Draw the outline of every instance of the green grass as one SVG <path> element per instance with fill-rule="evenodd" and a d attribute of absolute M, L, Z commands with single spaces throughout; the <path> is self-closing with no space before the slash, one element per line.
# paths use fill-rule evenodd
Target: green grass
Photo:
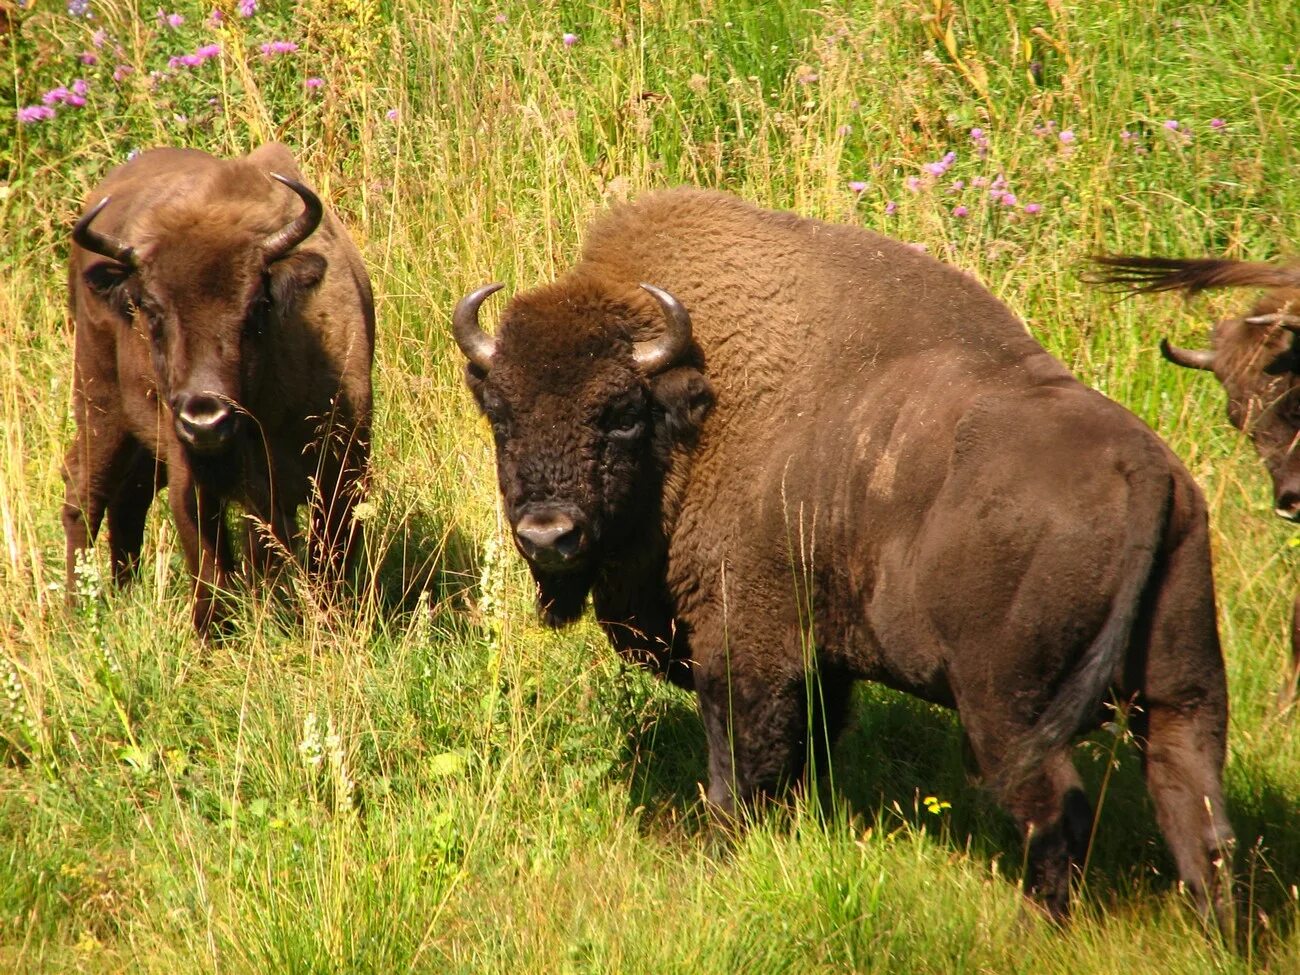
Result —
<path fill-rule="evenodd" d="M 1300 968 L 1300 719 L 1273 713 L 1296 574 L 1293 531 L 1271 516 L 1267 480 L 1248 443 L 1228 427 L 1213 380 L 1159 362 L 1158 336 L 1197 346 L 1207 325 L 1247 296 L 1118 302 L 1079 283 L 1081 259 L 1098 250 L 1275 257 L 1297 237 L 1300 8 L 1291 1 L 1149 2 L 686 3 L 414 3 L 262 4 L 256 16 L 209 28 L 206 6 L 182 2 L 180 29 L 159 27 L 153 3 L 93 2 L 94 21 L 68 18 L 61 3 L 0 7 L 18 32 L 0 37 L 8 104 L 0 125 L 0 815 L 0 968 L 7 971 L 1088 972 L 1291 972 Z M 863 688 L 828 785 L 728 842 L 706 827 L 699 795 L 705 745 L 691 699 L 620 665 L 590 622 L 556 635 L 536 624 L 530 586 L 497 516 L 490 440 L 462 386 L 448 312 L 460 295 L 488 279 L 523 288 L 550 278 L 576 255 L 582 226 L 610 200 L 678 182 L 720 186 L 759 203 L 890 232 L 978 275 L 1082 378 L 1149 421 L 1186 462 L 1211 501 L 1220 613 L 1233 705 L 1227 784 L 1248 948 L 1235 954 L 1206 939 L 1177 890 L 1130 748 L 1105 733 L 1079 747 L 1078 761 L 1101 804 L 1099 834 L 1073 925 L 1058 932 L 1021 907 L 1021 846 L 1008 820 L 966 775 L 953 716 L 877 688 Z M 342 614 L 247 601 L 237 639 L 206 649 L 190 633 L 184 572 L 163 505 L 154 510 L 140 583 L 63 611 L 60 459 L 72 432 L 64 280 L 69 228 L 89 187 L 132 149 L 166 143 L 239 153 L 270 137 L 284 139 L 349 226 L 372 271 L 379 311 L 374 509 L 366 567 L 376 594 Z M 19 126 L 13 112 L 79 76 L 91 82 L 87 105 Z M 148 71 L 216 39 L 222 56 L 150 88 Z M 1019 202 L 1010 208 L 969 183 L 1001 173 Z M 958 158 L 937 185 L 905 185 L 951 149 Z M 97 27 L 113 36 L 96 66 L 77 63 Z M 276 38 L 300 44 L 297 54 L 264 60 L 256 45 Z M 989 137 L 984 159 L 968 135 L 978 125 Z M 83 586 L 108 569 L 102 545 Z"/>

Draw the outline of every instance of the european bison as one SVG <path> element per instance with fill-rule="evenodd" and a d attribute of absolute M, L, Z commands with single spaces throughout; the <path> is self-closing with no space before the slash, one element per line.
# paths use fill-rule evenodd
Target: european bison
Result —
<path fill-rule="evenodd" d="M 1099 283 L 1117 284 L 1140 294 L 1182 290 L 1188 297 L 1206 289 L 1249 286 L 1271 288 L 1244 316 L 1223 319 L 1212 328 L 1209 350 L 1182 349 L 1162 339 L 1161 350 L 1167 360 L 1181 366 L 1212 371 L 1228 394 L 1227 414 L 1233 426 L 1249 435 L 1272 480 L 1276 515 L 1293 522 L 1300 521 L 1300 388 L 1300 267 L 1217 259 L 1174 259 L 1157 257 L 1113 256 L 1096 259 L 1102 270 L 1093 277 Z M 1300 591 L 1293 606 L 1291 637 L 1292 661 L 1278 698 L 1283 709 L 1293 702 L 1300 677 Z"/>
<path fill-rule="evenodd" d="M 146 152 L 112 171 L 87 199 L 90 207 L 74 228 L 68 287 L 75 334 L 73 405 L 78 432 L 66 458 L 64 519 L 70 594 L 79 553 L 90 545 L 107 513 L 114 580 L 123 584 L 137 567 L 147 511 L 157 490 L 166 483 L 180 542 L 195 583 L 193 622 L 206 635 L 229 619 L 228 588 L 234 565 L 225 517 L 228 502 L 239 501 L 253 518 L 246 520 L 247 550 L 255 573 L 272 570 L 295 539 L 297 506 L 311 500 L 308 565 L 334 581 L 358 539 L 351 513 L 362 492 L 368 458 L 374 321 L 371 291 L 362 260 L 339 222 L 304 183 L 288 149 L 269 143 L 242 158 L 222 160 L 196 150 L 164 148 Z"/>
<path fill-rule="evenodd" d="M 1133 715 L 1160 824 L 1184 880 L 1203 908 L 1224 909 L 1227 885 L 1218 879 L 1234 842 L 1221 791 L 1227 709 L 1203 497 L 1176 457 L 1134 416 L 1077 381 L 1039 346 L 1018 319 L 971 278 L 878 233 L 758 209 L 726 194 L 678 188 L 616 209 L 591 226 L 580 262 L 556 282 L 513 297 L 493 338 L 477 324 L 479 305 L 501 285 L 481 287 L 459 302 L 452 321 L 473 394 L 492 427 L 505 512 L 535 580 L 544 620 L 557 627 L 578 618 L 590 591 L 596 616 L 617 651 L 696 691 L 709 746 L 708 799 L 725 814 L 800 777 L 808 751 L 823 747 L 843 725 L 853 680 L 871 679 L 957 709 L 980 767 L 1028 839 L 1026 889 L 1055 915 L 1066 914 L 1072 869 L 1083 862 L 1092 814 L 1070 756 L 1071 739 L 1100 722 L 1108 695 L 1140 704 Z"/>

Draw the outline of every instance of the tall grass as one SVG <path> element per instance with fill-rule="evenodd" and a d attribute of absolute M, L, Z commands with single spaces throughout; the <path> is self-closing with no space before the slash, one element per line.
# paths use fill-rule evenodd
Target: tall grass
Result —
<path fill-rule="evenodd" d="M 1300 731 L 1273 710 L 1295 577 L 1294 534 L 1270 515 L 1266 481 L 1249 445 L 1228 428 L 1213 381 L 1159 362 L 1158 336 L 1191 345 L 1244 295 L 1119 303 L 1079 284 L 1080 259 L 1100 249 L 1268 257 L 1288 251 L 1300 206 L 1294 121 L 1300 114 L 1300 9 L 1289 0 L 1224 3 L 1125 2 L 689 3 L 267 2 L 247 18 L 225 0 L 215 27 L 206 5 L 179 3 L 180 26 L 159 21 L 154 4 L 91 0 L 87 19 L 54 2 L 0 6 L 7 98 L 0 129 L 0 685 L 0 969 L 16 971 L 704 971 L 1291 972 L 1300 965 L 1296 883 L 1300 878 Z M 1179 894 L 1122 730 L 1081 745 L 1077 757 L 1095 794 L 1106 780 L 1098 837 L 1074 924 L 1055 931 L 1020 905 L 1021 847 L 1009 822 L 965 775 L 957 723 L 945 711 L 865 687 L 834 765 L 834 787 L 765 818 L 735 843 L 723 843 L 702 821 L 703 736 L 690 698 L 620 666 L 593 625 L 547 634 L 534 621 L 531 589 L 497 517 L 489 440 L 463 390 L 447 312 L 461 294 L 489 278 L 522 287 L 546 280 L 575 256 L 582 225 L 609 201 L 678 182 L 724 187 L 758 203 L 890 232 L 976 274 L 1085 380 L 1146 419 L 1183 458 L 1208 494 L 1233 707 L 1228 778 L 1248 947 L 1236 954 L 1205 938 Z M 205 649 L 190 634 L 183 566 L 162 505 L 152 515 L 140 582 L 113 593 L 102 548 L 79 575 L 79 608 L 63 610 L 60 458 L 70 438 L 70 342 L 63 290 L 69 228 L 92 184 L 135 149 L 167 143 L 237 154 L 271 137 L 287 141 L 360 244 L 375 282 L 379 317 L 374 490 L 366 568 L 377 593 L 346 614 L 247 600 L 236 639 Z M 15 112 L 82 77 L 86 105 L 57 104 L 54 119 L 19 124 Z M 214 42 L 222 51 L 194 68 L 167 62 Z M 261 43 L 293 41 L 298 51 L 263 57 Z"/>

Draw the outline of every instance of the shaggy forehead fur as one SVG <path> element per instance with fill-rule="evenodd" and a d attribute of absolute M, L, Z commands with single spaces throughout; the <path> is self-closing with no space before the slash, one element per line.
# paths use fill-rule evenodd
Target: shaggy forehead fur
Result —
<path fill-rule="evenodd" d="M 303 205 L 293 193 L 271 180 L 262 170 L 241 160 L 212 170 L 198 185 L 146 211 L 130 238 L 156 282 L 183 283 L 186 293 L 194 299 L 218 300 L 249 291 L 261 270 L 260 243 L 291 220 Z"/>
<path fill-rule="evenodd" d="M 1212 342 L 1215 353 L 1215 371 L 1222 381 L 1241 387 L 1262 389 L 1282 385 L 1282 377 L 1269 376 L 1262 371 L 1292 347 L 1294 339 L 1291 333 L 1281 327 L 1250 325 L 1243 318 L 1282 312 L 1294 314 L 1300 309 L 1300 290 L 1281 289 L 1263 296 L 1246 316 L 1221 320 L 1214 328 Z"/>
<path fill-rule="evenodd" d="M 631 371 L 632 337 L 649 328 L 647 309 L 636 295 L 602 281 L 569 278 L 515 297 L 503 314 L 498 337 L 498 353 L 503 365 L 513 364 L 526 370 L 532 381 L 560 392 L 575 386 L 601 367 L 622 360 Z"/>

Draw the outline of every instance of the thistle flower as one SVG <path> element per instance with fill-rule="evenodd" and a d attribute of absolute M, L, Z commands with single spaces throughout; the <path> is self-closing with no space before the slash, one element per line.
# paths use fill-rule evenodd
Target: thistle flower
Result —
<path fill-rule="evenodd" d="M 1035 215 L 1042 211 L 1042 206 L 1037 203 L 1029 203 L 1024 206 L 1023 212 L 1028 215 Z"/>
<path fill-rule="evenodd" d="M 24 124 L 31 124 L 42 121 L 53 119 L 56 113 L 54 109 L 45 105 L 32 105 L 17 109 L 15 114 L 18 122 Z"/>
<path fill-rule="evenodd" d="M 72 17 L 89 19 L 93 14 L 90 9 L 90 4 L 89 0 L 70 0 L 67 4 L 67 14 Z"/>
<path fill-rule="evenodd" d="M 952 209 L 952 215 L 956 218 L 964 218 L 969 215 L 969 211 L 967 207 L 963 205 L 958 205 Z"/>
<path fill-rule="evenodd" d="M 1073 144 L 1076 140 L 1076 136 L 1072 129 L 1064 129 L 1059 134 L 1059 139 L 1062 144 L 1067 145 Z"/>
<path fill-rule="evenodd" d="M 862 181 L 850 181 L 848 184 L 848 189 L 852 192 L 859 195 L 865 191 L 867 187 L 867 183 Z"/>
<path fill-rule="evenodd" d="M 174 12 L 169 14 L 158 8 L 156 12 L 156 18 L 160 25 L 169 27 L 174 30 L 179 28 L 184 22 L 184 16 Z"/>
<path fill-rule="evenodd" d="M 134 70 L 132 66 L 124 64 L 120 64 L 115 67 L 111 78 L 116 82 L 120 83 L 124 78 Z"/>
<path fill-rule="evenodd" d="M 106 43 L 108 38 L 107 33 L 104 29 L 97 29 L 92 35 L 91 41 L 93 46 L 96 48 L 101 48 Z"/>
<path fill-rule="evenodd" d="M 1212 129 L 1219 130 L 1226 127 L 1226 121 L 1221 118 L 1215 118 L 1211 120 L 1209 124 Z"/>
<path fill-rule="evenodd" d="M 88 66 L 92 66 L 98 63 L 98 56 L 94 51 L 86 50 L 79 55 L 79 59 L 81 63 Z"/>
<path fill-rule="evenodd" d="M 258 6 L 257 0 L 239 0 L 237 7 L 237 11 L 242 18 L 250 18 L 256 13 Z"/>
<path fill-rule="evenodd" d="M 271 57 L 283 54 L 292 54 L 298 50 L 298 45 L 290 41 L 273 41 L 261 44 L 259 49 L 263 57 Z"/>
<path fill-rule="evenodd" d="M 898 206 L 896 202 L 891 200 L 885 204 L 884 211 L 885 215 L 890 216 L 896 213 Z"/>
<path fill-rule="evenodd" d="M 399 118 L 399 112 L 397 108 L 390 108 L 385 114 L 386 119 L 391 122 L 396 122 Z"/>
<path fill-rule="evenodd" d="M 1168 119 L 1163 124 L 1164 128 L 1172 132 L 1174 131 L 1178 131 L 1180 127 L 1179 121 L 1175 119 Z"/>
<path fill-rule="evenodd" d="M 304 80 L 304 85 L 308 90 L 313 91 L 317 90 L 324 86 L 324 81 L 319 77 L 310 77 Z"/>
<path fill-rule="evenodd" d="M 561 41 L 565 47 L 572 47 L 577 43 L 579 39 L 577 35 L 572 33 L 567 32 L 562 35 Z"/>

